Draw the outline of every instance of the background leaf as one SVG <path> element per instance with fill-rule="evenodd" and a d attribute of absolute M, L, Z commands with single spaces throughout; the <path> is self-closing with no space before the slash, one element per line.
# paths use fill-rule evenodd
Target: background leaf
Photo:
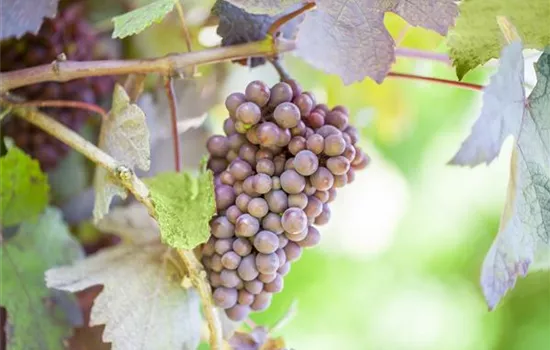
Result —
<path fill-rule="evenodd" d="M 216 210 L 214 191 L 213 175 L 211 171 L 206 171 L 196 177 L 188 173 L 163 173 L 151 178 L 145 179 L 145 183 L 148 185 L 159 223 L 162 241 L 176 248 L 191 249 L 208 240 L 210 233 L 209 222 Z"/>
<path fill-rule="evenodd" d="M 274 15 L 282 12 L 290 7 L 290 6 L 302 3 L 304 1 L 298 0 L 229 0 L 230 2 L 239 7 L 246 9 L 247 12 L 254 14 L 267 14 Z"/>
<path fill-rule="evenodd" d="M 451 57 L 455 66 L 458 78 L 462 79 L 465 74 L 472 69 L 487 62 L 492 58 L 498 58 L 503 40 L 496 18 L 498 16 L 505 16 L 516 26 L 525 48 L 532 48 L 541 49 L 550 44 L 550 30 L 542 29 L 550 15 L 550 6 L 547 0 L 527 0 L 523 1 L 505 0 L 468 0 L 460 3 L 460 14 L 453 29 L 449 32 L 448 41 Z"/>
<path fill-rule="evenodd" d="M 38 162 L 16 147 L 10 147 L 6 155 L 0 158 L 0 175 L 1 181 L 0 188 L 1 222 L 2 226 L 11 226 L 36 216 L 43 211 L 48 202 L 49 196 L 49 187 L 46 176 L 40 169 Z"/>
<path fill-rule="evenodd" d="M 2 0 L 0 3 L 0 32 L 0 39 L 8 38 L 12 36 L 19 37 L 28 32 L 37 33 L 45 17 L 53 18 L 56 14 L 59 0 Z"/>
<path fill-rule="evenodd" d="M 113 18 L 114 28 L 112 36 L 114 38 L 124 38 L 139 33 L 154 23 L 160 22 L 173 8 L 176 0 L 157 0 L 147 5 Z"/>
<path fill-rule="evenodd" d="M 141 349 L 145 350 L 166 349 L 195 349 L 199 343 L 201 322 L 198 296 L 193 289 L 185 289 L 180 286 L 181 276 L 168 259 L 170 250 L 164 245 L 158 243 L 146 245 L 124 244 L 104 250 L 74 265 L 52 269 L 46 273 L 46 283 L 49 287 L 72 292 L 79 291 L 94 285 L 104 285 L 104 289 L 95 300 L 90 319 L 90 326 L 105 324 L 103 342 L 112 342 L 113 350 L 128 350 Z"/>
<path fill-rule="evenodd" d="M 14 237 L 2 243 L 2 248 L 0 253 L 2 292 L 0 296 L 0 304 L 7 309 L 8 314 L 6 332 L 8 349 L 48 349 L 55 350 L 63 348 L 64 340 L 72 334 L 72 327 L 82 324 L 82 317 L 79 307 L 72 296 L 48 289 L 44 284 L 44 272 L 51 267 L 69 263 L 81 257 L 82 253 L 79 245 L 72 237 L 62 218 L 60 211 L 56 209 L 48 208 L 36 222 L 23 222 Z"/>
<path fill-rule="evenodd" d="M 103 121 L 99 137 L 99 147 L 123 164 L 133 169 L 136 165 L 143 170 L 148 170 L 150 165 L 150 152 L 149 133 L 143 111 L 135 104 L 131 104 L 128 96 L 122 87 L 117 84 L 114 90 L 112 108 L 107 119 Z M 96 221 L 101 219 L 109 210 L 109 206 L 115 195 L 126 198 L 126 189 L 117 183 L 104 167 L 97 166 L 94 179 L 94 185 L 96 196 L 93 214 Z"/>

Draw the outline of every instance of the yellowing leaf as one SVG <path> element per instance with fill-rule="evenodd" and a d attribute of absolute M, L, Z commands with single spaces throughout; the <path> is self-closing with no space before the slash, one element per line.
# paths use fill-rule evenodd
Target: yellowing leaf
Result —
<path fill-rule="evenodd" d="M 497 16 L 505 16 L 516 26 L 525 48 L 541 49 L 550 44 L 550 30 L 544 26 L 550 16 L 550 5 L 548 0 L 471 0 L 460 2 L 460 13 L 455 26 L 450 32 L 448 38 L 448 44 L 450 48 L 450 54 L 456 67 L 457 75 L 460 79 L 469 71 L 477 66 L 485 63 L 492 58 L 498 57 L 503 40 L 497 21 Z"/>
<path fill-rule="evenodd" d="M 142 31 L 154 23 L 158 23 L 170 12 L 171 12 L 175 4 L 176 0 L 158 0 L 149 4 L 119 16 L 117 16 L 112 19 L 114 24 L 114 31 L 112 35 L 113 38 L 122 38 L 136 34 Z"/>
<path fill-rule="evenodd" d="M 8 349 L 36 349 L 55 350 L 64 348 L 64 340 L 72 334 L 72 327 L 82 325 L 82 316 L 79 306 L 73 297 L 62 292 L 49 290 L 44 284 L 44 272 L 50 267 L 70 263 L 74 260 L 82 257 L 82 252 L 79 245 L 72 237 L 62 218 L 61 212 L 56 209 L 49 208 L 35 221 L 22 223 L 14 237 L 3 241 L 0 252 L 1 289 L 0 296 L 0 304 L 7 309 L 6 340 Z"/>
<path fill-rule="evenodd" d="M 180 285 L 182 277 L 168 259 L 170 253 L 169 248 L 157 242 L 156 244 L 125 244 L 105 249 L 94 255 L 73 265 L 51 269 L 46 274 L 46 283 L 48 287 L 73 292 L 79 291 L 94 285 L 104 285 L 103 290 L 95 300 L 90 317 L 90 326 L 106 324 L 102 341 L 112 343 L 112 350 L 132 350 L 139 349 L 146 350 L 169 349 L 196 349 L 200 340 L 201 317 L 199 307 L 199 299 L 194 289 L 184 290 Z"/>
<path fill-rule="evenodd" d="M 48 202 L 49 196 L 49 187 L 46 176 L 41 170 L 38 162 L 16 147 L 10 147 L 6 155 L 0 158 L 0 192 L 1 226 L 11 226 L 19 223 L 25 220 L 35 217 L 44 210 Z"/>
<path fill-rule="evenodd" d="M 150 165 L 150 154 L 149 133 L 143 112 L 136 104 L 132 104 L 127 94 L 121 86 L 117 84 L 114 90 L 112 108 L 107 119 L 103 121 L 99 138 L 99 147 L 124 165 L 132 169 L 136 166 L 144 170 L 148 170 Z M 93 214 L 96 221 L 101 219 L 109 210 L 110 204 L 115 195 L 125 198 L 127 194 L 126 189 L 117 182 L 106 169 L 98 166 L 95 173 L 94 184 L 96 196 Z"/>
<path fill-rule="evenodd" d="M 493 116 L 483 112 L 459 153 L 460 164 L 476 165 L 483 161 L 490 161 L 498 152 L 504 138 L 509 135 L 517 137 L 511 164 L 511 171 L 506 205 L 502 217 L 499 232 L 483 263 L 481 283 L 489 308 L 494 308 L 506 292 L 514 286 L 518 277 L 526 275 L 531 265 L 550 268 L 550 97 L 550 48 L 547 48 L 535 66 L 537 74 L 537 84 L 527 100 L 522 100 L 523 90 L 521 77 L 523 70 L 523 62 L 520 43 L 512 43 L 503 51 L 503 64 L 487 89 L 491 92 L 491 99 L 483 101 L 494 111 Z M 509 81 L 502 77 L 515 77 Z M 503 112 L 498 111 L 497 106 L 500 106 Z M 517 62 L 513 62 L 514 56 Z"/>
<path fill-rule="evenodd" d="M 188 173 L 163 173 L 151 178 L 145 179 L 145 183 L 148 185 L 159 223 L 162 241 L 176 248 L 191 249 L 206 241 L 210 235 L 209 221 L 214 214 L 216 209 L 214 190 L 213 175 L 211 171 L 206 171 L 195 177 Z"/>

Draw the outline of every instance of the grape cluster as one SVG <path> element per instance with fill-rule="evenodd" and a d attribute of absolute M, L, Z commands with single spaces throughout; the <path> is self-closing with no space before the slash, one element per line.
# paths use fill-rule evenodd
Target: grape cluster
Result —
<path fill-rule="evenodd" d="M 358 131 L 348 123 L 348 110 L 340 105 L 330 110 L 325 104 L 317 104 L 312 93 L 302 91 L 296 81 L 280 82 L 270 88 L 263 82 L 253 81 L 246 88 L 245 93 L 233 93 L 224 101 L 230 117 L 223 122 L 226 136 L 214 135 L 208 140 L 207 148 L 210 154 L 208 166 L 215 174 L 217 214 L 210 223 L 212 236 L 202 249 L 203 263 L 208 272 L 215 304 L 226 310 L 228 317 L 234 320 L 243 320 L 252 311 L 263 311 L 270 305 L 272 295 L 283 290 L 283 277 L 290 271 L 290 264 L 301 256 L 303 249 L 317 245 L 320 240 L 320 233 L 314 225 L 322 225 L 328 222 L 331 214 L 329 204 L 336 198 L 336 189 L 354 181 L 356 170 L 363 169 L 369 161 L 368 156 L 357 147 Z"/>
<path fill-rule="evenodd" d="M 52 19 L 46 18 L 39 31 L 36 35 L 28 33 L 19 39 L 11 38 L 0 42 L 0 71 L 10 71 L 43 64 L 50 64 L 63 52 L 69 60 L 89 60 L 103 57 L 98 51 L 98 39 L 94 29 L 84 16 L 84 4 L 80 2 L 71 2 L 62 8 L 57 17 Z M 50 82 L 32 85 L 13 90 L 15 95 L 31 100 L 76 100 L 94 104 L 111 93 L 115 81 L 110 77 L 96 77 L 75 80 L 65 83 Z M 68 151 L 68 146 L 21 119 L 17 118 L 9 118 L 2 126 L 2 134 L 12 138 L 17 145 L 39 161 L 44 170 L 48 170 L 54 167 L 59 159 L 63 157 Z M 76 109 L 44 108 L 44 112 L 71 128 L 77 130 L 84 124 L 90 114 L 85 111 Z"/>

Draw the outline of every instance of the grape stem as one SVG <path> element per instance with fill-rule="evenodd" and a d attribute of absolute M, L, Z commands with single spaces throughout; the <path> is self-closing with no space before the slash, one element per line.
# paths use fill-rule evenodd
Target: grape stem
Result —
<path fill-rule="evenodd" d="M 148 193 L 146 185 L 137 177 L 133 171 L 121 171 L 121 169 L 129 169 L 99 148 L 69 128 L 47 115 L 38 111 L 33 107 L 19 105 L 0 98 L 0 107 L 8 109 L 19 117 L 38 127 L 76 150 L 98 165 L 106 169 L 148 209 L 149 213 L 153 218 L 157 218 L 156 211 Z M 212 350 L 221 350 L 222 342 L 221 323 L 216 313 L 211 294 L 211 290 L 203 267 L 191 251 L 177 249 L 178 253 L 186 267 L 190 280 L 199 293 L 210 332 L 210 344 Z"/>
<path fill-rule="evenodd" d="M 389 72 L 387 76 L 388 78 L 392 78 L 412 80 L 417 80 L 447 85 L 455 87 L 477 91 L 482 91 L 485 86 L 476 84 L 459 81 L 430 77 L 421 76 L 407 73 Z"/>
<path fill-rule="evenodd" d="M 129 74 L 126 79 L 124 83 L 124 89 L 127 93 L 132 103 L 136 102 L 143 91 L 145 82 L 146 76 L 145 74 Z"/>
<path fill-rule="evenodd" d="M 48 107 L 69 108 L 73 108 L 85 110 L 95 113 L 99 114 L 104 119 L 108 117 L 108 113 L 104 109 L 97 105 L 84 102 L 80 101 L 62 100 L 31 100 L 33 101 L 17 102 L 13 102 L 14 105 L 24 107 Z"/>
<path fill-rule="evenodd" d="M 158 73 L 167 76 L 178 76 L 186 67 L 230 61 L 251 57 L 270 56 L 293 50 L 296 46 L 294 41 L 268 36 L 263 40 L 237 45 L 207 49 L 199 51 L 167 55 L 167 56 L 151 59 L 82 61 L 57 60 L 52 63 L 8 72 L 0 73 L 0 94 L 12 89 L 47 81 L 64 82 L 79 78 L 110 75 L 116 75 Z"/>
<path fill-rule="evenodd" d="M 164 84 L 169 106 L 170 110 L 170 118 L 171 124 L 172 136 L 174 155 L 174 167 L 176 172 L 181 172 L 181 165 L 182 161 L 181 156 L 181 145 L 178 130 L 177 109 L 176 96 L 174 90 L 173 78 L 169 77 L 165 77 L 165 80 Z"/>

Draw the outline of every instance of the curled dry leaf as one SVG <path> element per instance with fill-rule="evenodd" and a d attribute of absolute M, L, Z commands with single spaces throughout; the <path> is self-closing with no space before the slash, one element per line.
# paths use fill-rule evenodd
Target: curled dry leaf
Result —
<path fill-rule="evenodd" d="M 147 127 L 144 113 L 136 104 L 132 104 L 127 94 L 121 86 L 117 84 L 114 89 L 112 107 L 108 117 L 102 124 L 99 139 L 99 147 L 125 166 L 132 170 L 136 166 L 143 170 L 148 170 L 150 165 L 150 153 L 149 132 Z M 110 204 L 115 195 L 126 199 L 127 191 L 106 169 L 98 166 L 95 173 L 94 184 L 96 196 L 93 214 L 95 222 L 99 220 L 109 211 Z M 147 188 L 139 188 L 140 193 L 147 195 Z"/>

